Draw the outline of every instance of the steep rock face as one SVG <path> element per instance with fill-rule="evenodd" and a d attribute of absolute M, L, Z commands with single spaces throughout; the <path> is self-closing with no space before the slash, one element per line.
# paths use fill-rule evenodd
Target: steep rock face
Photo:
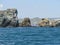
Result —
<path fill-rule="evenodd" d="M 31 26 L 31 23 L 29 18 L 23 18 L 25 19 L 21 22 L 23 23 L 20 23 L 20 26 L 24 27 L 27 26 Z"/>
<path fill-rule="evenodd" d="M 4 24 L 7 19 L 6 14 L 5 16 L 5 11 L 0 11 L 0 27 L 3 27 L 3 25 L 6 25 Z"/>
<path fill-rule="evenodd" d="M 18 14 L 17 9 L 6 9 L 8 10 L 0 11 L 0 18 L 1 18 L 0 22 L 1 26 L 0 24 L 1 27 L 6 27 L 11 26 L 16 27 L 18 22 L 17 14 L 17 12 Z"/>
<path fill-rule="evenodd" d="M 19 25 L 19 21 L 15 18 L 12 18 L 10 23 L 9 26 L 16 27 L 20 26 Z"/>

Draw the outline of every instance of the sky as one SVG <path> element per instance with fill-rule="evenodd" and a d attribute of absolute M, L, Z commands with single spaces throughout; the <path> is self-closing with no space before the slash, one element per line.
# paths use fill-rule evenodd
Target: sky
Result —
<path fill-rule="evenodd" d="M 60 17 L 60 0 L 0 0 L 0 10 L 6 10 L 8 8 L 16 8 L 18 11 L 18 18 L 23 18 L 27 17 L 32 18 L 36 17 L 43 18 L 56 18 Z"/>

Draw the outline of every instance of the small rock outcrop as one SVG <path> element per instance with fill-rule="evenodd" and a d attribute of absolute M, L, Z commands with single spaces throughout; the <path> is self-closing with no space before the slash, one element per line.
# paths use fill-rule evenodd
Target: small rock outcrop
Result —
<path fill-rule="evenodd" d="M 38 25 L 42 27 L 50 25 L 49 24 L 49 20 L 45 18 L 43 18 L 39 23 Z"/>
<path fill-rule="evenodd" d="M 31 26 L 31 22 L 29 18 L 24 18 L 24 21 L 23 19 L 22 23 L 19 24 L 19 26 L 24 27 Z"/>
<path fill-rule="evenodd" d="M 60 27 L 60 20 L 57 20 L 56 23 L 56 27 Z"/>
<path fill-rule="evenodd" d="M 51 27 L 55 27 L 56 25 L 56 21 L 54 20 L 50 20 L 49 26 Z"/>

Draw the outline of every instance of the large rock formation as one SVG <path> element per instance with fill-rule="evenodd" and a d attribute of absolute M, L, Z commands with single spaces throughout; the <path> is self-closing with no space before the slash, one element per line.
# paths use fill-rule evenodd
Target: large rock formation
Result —
<path fill-rule="evenodd" d="M 0 19 L 1 17 L 0 22 L 0 26 L 2 27 L 6 27 L 11 26 L 16 27 L 18 23 L 17 12 L 18 14 L 17 9 L 6 9 L 8 10 L 0 11 Z"/>
<path fill-rule="evenodd" d="M 31 26 L 31 23 L 29 18 L 24 18 L 24 21 L 23 19 L 22 24 L 21 22 L 19 26 L 25 27 L 30 26 Z"/>

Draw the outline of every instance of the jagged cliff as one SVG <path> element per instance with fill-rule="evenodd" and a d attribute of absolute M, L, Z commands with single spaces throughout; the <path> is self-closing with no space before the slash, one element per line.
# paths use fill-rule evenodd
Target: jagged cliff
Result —
<path fill-rule="evenodd" d="M 18 20 L 17 16 L 18 12 L 17 9 L 6 9 L 8 10 L 4 10 L 0 11 L 0 27 L 17 27 L 18 26 L 17 23 L 18 25 Z"/>

